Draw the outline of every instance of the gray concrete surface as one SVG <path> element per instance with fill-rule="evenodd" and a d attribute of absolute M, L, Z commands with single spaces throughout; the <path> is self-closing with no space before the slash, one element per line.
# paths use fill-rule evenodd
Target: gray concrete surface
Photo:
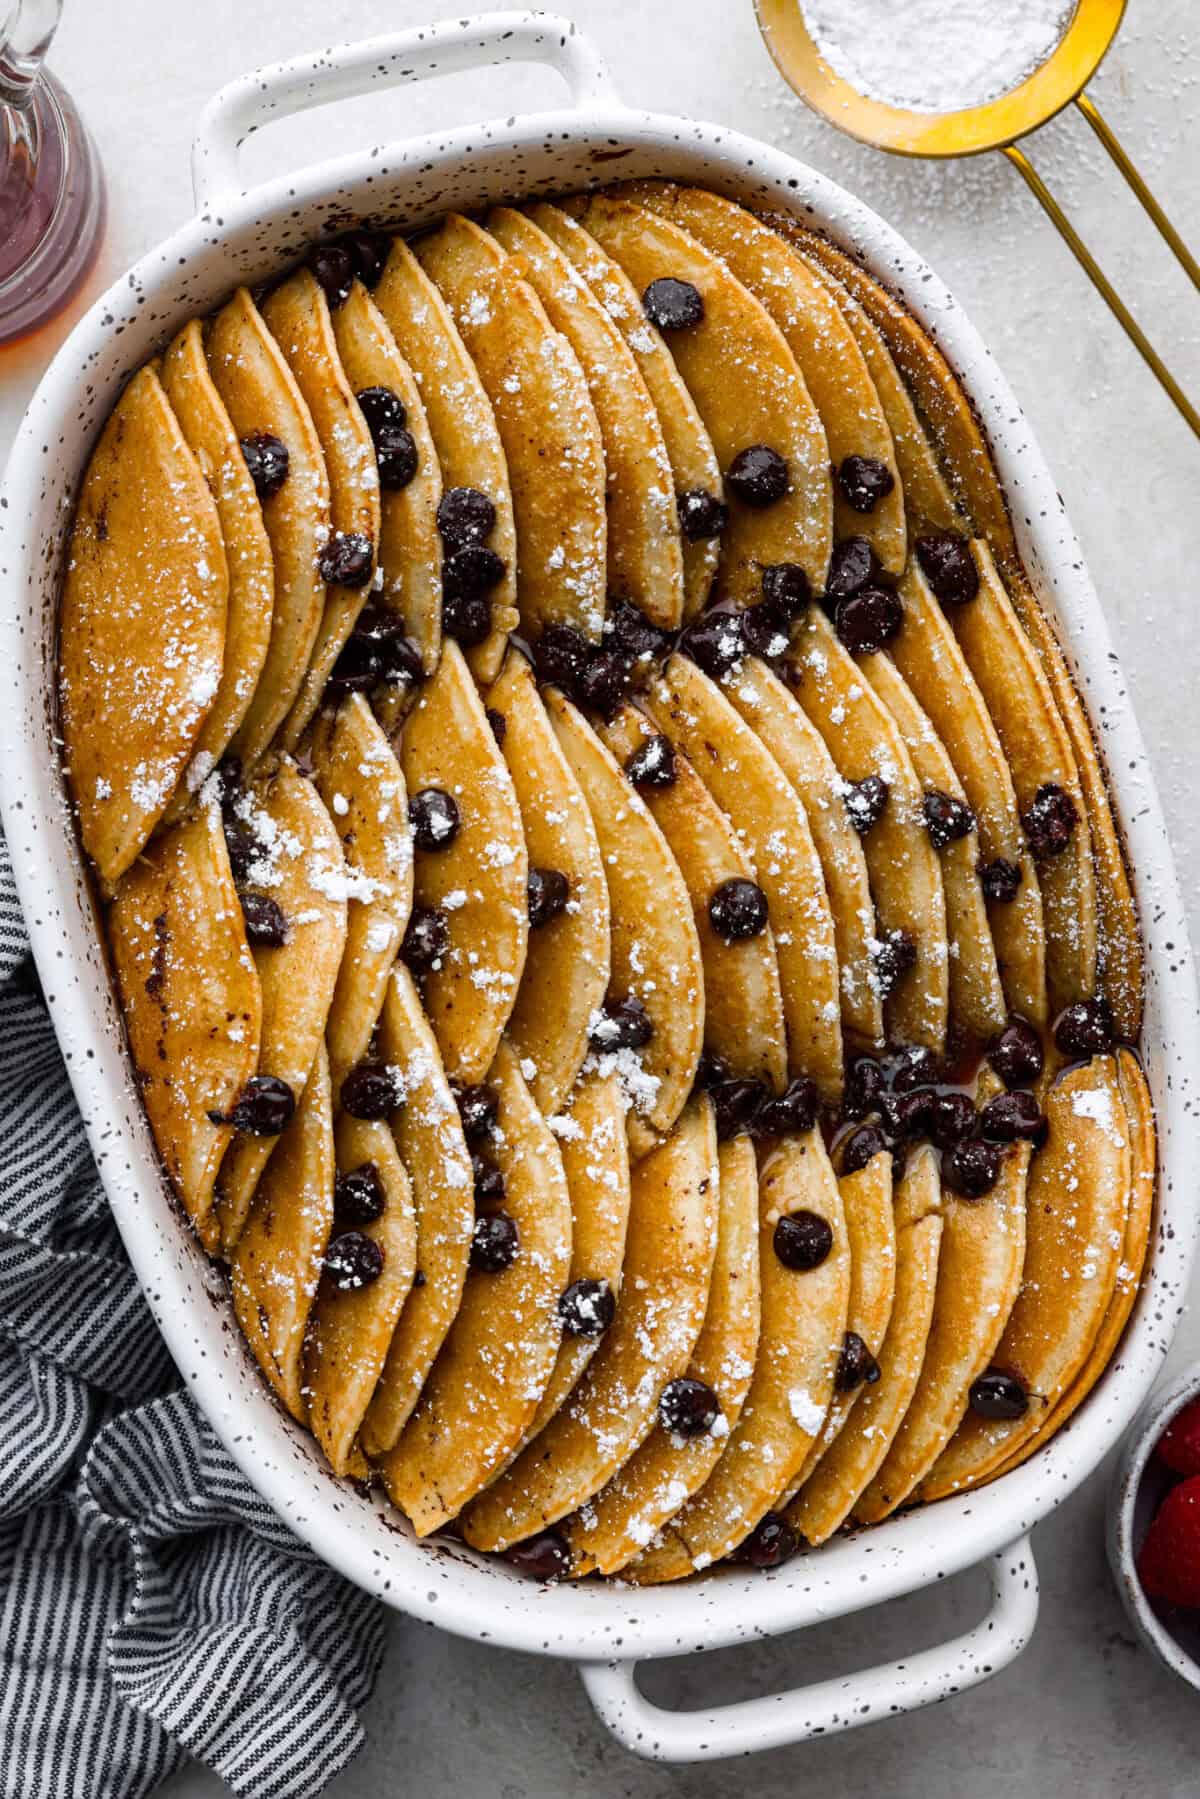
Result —
<path fill-rule="evenodd" d="M 855 189 L 898 225 L 946 277 L 998 354 L 1055 470 L 1113 624 L 1158 775 L 1188 892 L 1200 871 L 1196 794 L 1196 557 L 1200 448 L 1156 388 L 1011 170 L 996 157 L 949 169 L 889 161 L 846 142 L 806 112 L 779 80 L 757 37 L 750 0 L 558 0 L 600 44 L 629 100 L 730 123 L 786 147 Z M 610 1742 L 592 1716 L 573 1670 L 459 1642 L 396 1618 L 388 1657 L 367 1714 L 369 1746 L 330 1791 L 331 1799 L 377 1799 L 406 1792 L 477 1799 L 707 1799 L 745 1790 L 773 1799 L 802 1790 L 934 1799 L 1085 1791 L 1099 1799 L 1195 1792 L 1200 1702 L 1133 1646 L 1107 1576 L 1102 1543 L 1103 1469 L 1034 1538 L 1045 1593 L 1037 1638 L 1021 1660 L 986 1686 L 933 1712 L 735 1766 L 675 1770 L 643 1766 Z M 88 113 L 112 177 L 112 217 L 103 273 L 113 275 L 190 211 L 187 156 L 192 121 L 207 94 L 244 68 L 322 44 L 467 10 L 431 0 L 289 0 L 284 4 L 181 0 L 70 1 L 53 62 Z M 1124 34 L 1093 90 L 1187 235 L 1200 243 L 1200 10 L 1192 0 L 1133 0 Z M 983 1579 L 977 1575 L 806 1636 L 657 1669 L 647 1684 L 665 1702 L 692 1704 L 761 1692 L 931 1643 L 965 1627 L 984 1605 Z M 1193 392 L 1200 395 L 1200 301 L 1119 184 L 1081 120 L 1063 119 L 1040 137 L 1035 155 Z M 429 92 L 354 104 L 261 134 L 251 164 L 262 172 L 455 117 L 474 118 L 534 105 L 551 91 L 548 75 L 516 70 L 497 78 L 462 77 Z M 0 442 L 6 437 L 61 332 L 58 327 L 0 359 Z M 171 1799 L 217 1799 L 222 1785 L 198 1769 L 172 1783 Z M 1189 1319 L 1175 1347 L 1173 1367 L 1200 1353 L 1200 1329 Z"/>

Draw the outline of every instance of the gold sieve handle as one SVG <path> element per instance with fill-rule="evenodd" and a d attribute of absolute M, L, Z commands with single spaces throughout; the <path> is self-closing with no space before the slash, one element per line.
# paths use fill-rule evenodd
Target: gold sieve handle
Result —
<path fill-rule="evenodd" d="M 1200 438 L 1200 414 L 1182 390 L 1026 155 L 1016 144 L 1008 144 L 1002 152 L 1013 163 L 1144 360 L 1192 430 Z M 1200 265 L 1188 249 L 1113 132 L 1089 97 L 1082 93 L 1075 98 L 1078 107 L 1194 284 L 1200 289 Z"/>

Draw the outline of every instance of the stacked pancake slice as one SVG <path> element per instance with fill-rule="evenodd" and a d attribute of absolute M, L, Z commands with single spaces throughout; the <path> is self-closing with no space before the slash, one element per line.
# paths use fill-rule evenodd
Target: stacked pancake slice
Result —
<path fill-rule="evenodd" d="M 62 600 L 59 691 L 66 772 L 99 901 L 141 1096 L 171 1184 L 205 1249 L 226 1267 L 233 1310 L 266 1381 L 340 1474 L 379 1484 L 421 1537 L 446 1529 L 537 1577 L 673 1581 L 733 1555 L 766 1569 L 848 1527 L 976 1486 L 1032 1455 L 1085 1398 L 1119 1344 L 1148 1251 L 1155 1178 L 1154 1121 L 1138 1058 L 1142 967 L 1136 910 L 1091 731 L 1061 651 L 1025 577 L 987 446 L 952 372 L 910 315 L 857 264 L 789 219 L 764 219 L 702 189 L 651 182 L 442 221 L 411 242 L 358 231 L 184 329 L 126 385 L 95 447 L 73 521 Z"/>

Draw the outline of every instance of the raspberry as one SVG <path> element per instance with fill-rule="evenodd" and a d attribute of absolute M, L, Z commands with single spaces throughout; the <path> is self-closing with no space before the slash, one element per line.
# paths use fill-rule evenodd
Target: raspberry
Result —
<path fill-rule="evenodd" d="M 1156 1455 L 1174 1472 L 1183 1476 L 1200 1476 L 1200 1398 L 1190 1402 L 1174 1417 L 1156 1446 Z"/>
<path fill-rule="evenodd" d="M 1183 1480 L 1169 1491 L 1153 1520 L 1137 1559 L 1138 1576 L 1147 1595 L 1166 1604 L 1200 1609 L 1200 1475 Z"/>

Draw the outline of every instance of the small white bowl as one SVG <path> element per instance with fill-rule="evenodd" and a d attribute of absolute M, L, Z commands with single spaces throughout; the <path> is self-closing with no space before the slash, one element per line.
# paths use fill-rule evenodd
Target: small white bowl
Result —
<path fill-rule="evenodd" d="M 1168 1490 L 1179 1478 L 1154 1457 L 1154 1449 L 1169 1424 L 1188 1402 L 1200 1396 L 1200 1365 L 1199 1361 L 1184 1369 L 1171 1384 L 1154 1394 L 1124 1440 L 1109 1493 L 1107 1512 L 1107 1548 L 1112 1574 L 1129 1619 L 1142 1641 L 1166 1667 L 1195 1689 L 1200 1690 L 1200 1611 L 1157 1609 L 1141 1587 L 1135 1560 L 1154 1516 Z"/>

